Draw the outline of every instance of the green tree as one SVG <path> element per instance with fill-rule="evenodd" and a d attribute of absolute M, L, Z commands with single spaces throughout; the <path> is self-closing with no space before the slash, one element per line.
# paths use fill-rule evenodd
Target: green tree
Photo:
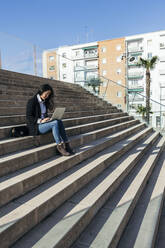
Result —
<path fill-rule="evenodd" d="M 146 118 L 146 114 L 147 110 L 146 112 L 146 107 L 140 105 L 140 106 L 137 107 L 136 112 L 136 113 L 140 113 L 138 114 L 142 115 L 142 119 L 145 120 Z M 149 113 L 151 113 L 152 115 L 153 111 L 152 113 L 151 108 L 149 105 Z"/>
<path fill-rule="evenodd" d="M 146 120 L 148 124 L 149 122 L 150 106 L 150 85 L 151 79 L 150 70 L 154 68 L 158 59 L 158 57 L 156 56 L 154 56 L 150 59 L 146 60 L 142 58 L 140 58 L 140 60 L 139 65 L 140 65 L 146 69 Z"/>
<path fill-rule="evenodd" d="M 100 91 L 100 86 L 102 83 L 102 81 L 98 78 L 91 78 L 87 83 L 87 85 L 92 87 L 94 92 L 97 93 L 96 88 L 98 88 L 98 95 Z"/>

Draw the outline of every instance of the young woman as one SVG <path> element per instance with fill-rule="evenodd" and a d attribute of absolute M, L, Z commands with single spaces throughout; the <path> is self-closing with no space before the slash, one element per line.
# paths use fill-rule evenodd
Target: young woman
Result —
<path fill-rule="evenodd" d="M 61 155 L 68 156 L 72 154 L 73 154 L 73 152 L 69 144 L 68 138 L 66 134 L 64 126 L 62 120 L 57 120 L 49 121 L 50 119 L 48 116 L 48 110 L 52 110 L 54 106 L 53 101 L 54 94 L 53 90 L 51 86 L 47 84 L 43 84 L 40 88 L 36 94 L 28 101 L 26 111 L 26 115 L 27 125 L 29 130 L 29 134 L 32 135 L 44 134 L 48 132 L 52 131 L 53 136 L 55 141 L 57 144 L 57 148 Z"/>

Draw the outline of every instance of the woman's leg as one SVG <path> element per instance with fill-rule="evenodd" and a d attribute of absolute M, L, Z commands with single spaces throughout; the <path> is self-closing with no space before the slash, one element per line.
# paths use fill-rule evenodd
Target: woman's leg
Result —
<path fill-rule="evenodd" d="M 55 121 L 48 122 L 41 124 L 39 124 L 38 129 L 39 127 L 39 132 L 43 134 L 46 133 L 50 132 L 52 130 L 53 135 L 57 145 L 57 150 L 64 156 L 69 156 L 70 154 L 70 153 L 66 151 L 61 142 L 62 140 L 60 134 L 59 122 L 57 120 L 53 120 Z"/>
<path fill-rule="evenodd" d="M 64 142 L 68 142 L 68 138 L 66 134 L 66 133 L 62 120 L 58 120 L 59 127 L 60 133 L 60 135 L 62 139 Z"/>
<path fill-rule="evenodd" d="M 54 120 L 54 121 L 42 123 L 43 124 L 39 124 L 38 128 L 40 133 L 43 134 L 50 132 L 52 129 L 53 136 L 57 144 L 60 144 L 62 140 L 61 139 L 60 131 L 59 126 L 59 124 L 57 120 Z"/>
<path fill-rule="evenodd" d="M 64 126 L 62 121 L 61 120 L 57 121 L 59 122 L 60 133 L 61 137 L 64 142 L 66 151 L 70 153 L 70 154 L 74 154 L 74 152 L 70 146 L 67 135 L 66 134 Z"/>

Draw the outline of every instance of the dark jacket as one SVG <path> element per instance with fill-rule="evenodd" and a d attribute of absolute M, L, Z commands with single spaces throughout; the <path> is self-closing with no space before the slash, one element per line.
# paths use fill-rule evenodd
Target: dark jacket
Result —
<path fill-rule="evenodd" d="M 27 126 L 29 130 L 29 135 L 38 135 L 39 133 L 37 121 L 40 117 L 41 119 L 41 112 L 40 105 L 37 98 L 37 95 L 36 95 L 30 99 L 27 103 L 26 110 L 26 118 Z M 46 116 L 44 117 L 48 117 L 48 115 L 46 111 Z"/>

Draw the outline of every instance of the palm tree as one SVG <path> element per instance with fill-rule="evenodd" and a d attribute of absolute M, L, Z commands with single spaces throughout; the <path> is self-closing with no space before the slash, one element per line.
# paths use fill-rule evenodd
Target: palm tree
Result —
<path fill-rule="evenodd" d="M 146 60 L 142 58 L 140 58 L 140 62 L 139 65 L 142 65 L 146 70 L 146 120 L 149 125 L 149 121 L 150 107 L 150 80 L 151 82 L 150 75 L 150 70 L 154 68 L 156 63 L 158 59 L 158 57 L 156 56 L 154 56 L 150 59 Z"/>

